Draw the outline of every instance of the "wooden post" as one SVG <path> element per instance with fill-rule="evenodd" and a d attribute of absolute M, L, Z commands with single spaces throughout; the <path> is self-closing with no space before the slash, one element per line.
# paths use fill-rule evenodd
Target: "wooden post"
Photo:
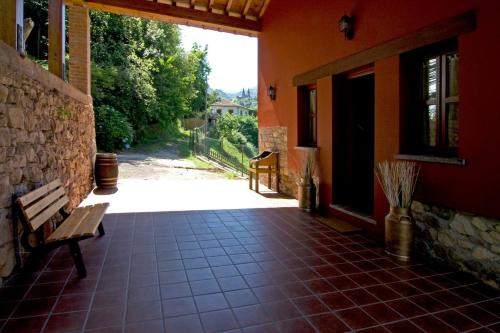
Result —
<path fill-rule="evenodd" d="M 7 44 L 12 47 L 18 50 L 18 51 L 22 51 L 23 29 L 23 0 L 0 0 L 0 39 Z M 18 48 L 19 42 L 22 44 L 20 44 L 21 48 Z"/>
<path fill-rule="evenodd" d="M 63 79 L 64 79 L 65 59 L 65 8 L 63 0 L 49 0 L 48 9 L 49 22 L 48 25 L 49 46 L 48 61 L 49 71 Z"/>
<path fill-rule="evenodd" d="M 69 82 L 74 86 L 89 96 L 91 93 L 91 81 L 90 32 L 90 24 L 89 9 L 81 6 L 72 5 L 68 7 L 69 55 Z"/>

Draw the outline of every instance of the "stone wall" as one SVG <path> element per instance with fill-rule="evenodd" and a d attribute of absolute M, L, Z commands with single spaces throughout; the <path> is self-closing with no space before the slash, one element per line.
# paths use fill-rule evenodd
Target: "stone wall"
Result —
<path fill-rule="evenodd" d="M 290 172 L 288 167 L 287 127 L 261 127 L 259 130 L 259 148 L 260 152 L 267 150 L 277 152 L 279 152 L 280 176 L 280 192 L 284 193 L 293 197 L 297 196 L 296 176 Z M 267 175 L 261 175 L 261 182 L 267 186 Z M 274 175 L 271 183 L 275 185 Z"/>
<path fill-rule="evenodd" d="M 11 273 L 16 263 L 13 227 L 12 195 L 17 193 L 22 194 L 56 178 L 60 178 L 65 186 L 70 199 L 69 208 L 75 208 L 91 190 L 93 182 L 93 162 L 96 150 L 95 143 L 94 117 L 91 98 L 29 60 L 21 57 L 11 48 L 0 42 L 0 281 Z"/>
<path fill-rule="evenodd" d="M 418 253 L 428 256 L 436 260 L 444 262 L 463 271 L 470 272 L 483 281 L 495 288 L 500 289 L 500 220 L 494 220 L 454 210 L 423 204 L 419 202 L 413 202 L 412 212 L 416 222 L 416 246 Z"/>

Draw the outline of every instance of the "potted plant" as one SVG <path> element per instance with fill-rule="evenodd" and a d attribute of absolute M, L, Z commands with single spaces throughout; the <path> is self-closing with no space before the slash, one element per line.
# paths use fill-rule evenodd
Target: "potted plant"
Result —
<path fill-rule="evenodd" d="M 413 233 L 414 223 L 410 209 L 413 195 L 419 171 L 416 163 L 404 161 L 386 161 L 376 164 L 375 173 L 390 205 L 390 210 L 385 219 L 385 252 L 401 261 L 410 261 L 411 255 L 413 244 Z"/>
<path fill-rule="evenodd" d="M 308 212 L 310 212 L 314 210 L 316 206 L 316 188 L 313 177 L 314 169 L 315 165 L 314 160 L 314 154 L 310 152 L 306 156 L 303 169 L 300 173 L 300 176 L 298 184 L 298 194 L 299 208 L 300 208 Z"/>

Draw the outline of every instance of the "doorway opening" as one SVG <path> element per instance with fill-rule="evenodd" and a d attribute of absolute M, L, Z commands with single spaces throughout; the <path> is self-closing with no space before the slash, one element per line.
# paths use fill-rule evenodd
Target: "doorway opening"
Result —
<path fill-rule="evenodd" d="M 373 216 L 373 210 L 374 174 L 373 170 L 374 164 L 374 75 L 373 68 L 359 72 L 339 75 L 334 78 L 334 102 L 333 127 L 334 131 L 333 140 L 333 178 L 334 182 L 333 191 L 333 204 L 345 210 L 364 216 Z"/>

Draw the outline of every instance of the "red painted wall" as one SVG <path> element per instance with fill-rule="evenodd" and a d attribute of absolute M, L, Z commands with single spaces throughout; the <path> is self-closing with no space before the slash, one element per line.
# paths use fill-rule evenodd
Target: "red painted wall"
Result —
<path fill-rule="evenodd" d="M 500 95 L 497 81 L 500 76 L 500 26 L 498 22 L 500 1 L 444 0 L 399 1 L 391 0 L 364 1 L 336 0 L 291 1 L 283 0 L 272 0 L 263 19 L 263 26 L 259 41 L 259 127 L 288 126 L 288 165 L 291 170 L 297 170 L 300 161 L 294 148 L 297 143 L 297 89 L 291 84 L 294 76 L 335 60 L 402 36 L 432 24 L 463 13 L 472 9 L 476 10 L 477 27 L 475 31 L 459 36 L 460 72 L 459 157 L 467 159 L 468 164 L 463 166 L 421 163 L 422 169 L 417 191 L 417 198 L 425 202 L 458 209 L 492 217 L 500 217 Z M 399 150 L 399 56 L 395 56 L 375 62 L 375 161 L 392 158 Z M 321 186 L 322 206 L 330 204 L 332 187 L 331 175 L 332 125 L 332 83 L 330 77 L 318 81 L 319 142 L 323 184 Z M 339 18 L 347 12 L 356 18 L 354 39 L 348 42 L 338 30 L 337 23 Z M 387 204 L 377 184 L 375 190 L 375 217 L 379 226 L 376 230 L 380 232 L 384 215 L 387 211 Z M 266 90 L 271 83 L 276 85 L 277 98 L 273 102 L 267 97 Z"/>

